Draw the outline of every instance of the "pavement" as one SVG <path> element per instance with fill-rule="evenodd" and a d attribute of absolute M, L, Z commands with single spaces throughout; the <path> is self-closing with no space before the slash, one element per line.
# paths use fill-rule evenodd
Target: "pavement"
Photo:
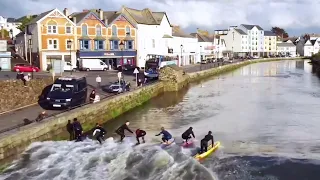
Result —
<path fill-rule="evenodd" d="M 66 110 L 47 110 L 43 109 L 40 105 L 36 104 L 28 107 L 10 112 L 0 115 L 0 133 L 7 131 L 9 129 L 14 128 L 23 124 L 23 119 L 35 120 L 41 111 L 46 111 L 49 116 L 60 113 Z M 88 72 L 73 72 L 73 75 L 86 76 L 88 85 L 89 85 L 89 89 L 88 93 L 91 93 L 91 89 L 96 89 L 97 94 L 102 98 L 112 96 L 112 94 L 107 93 L 98 88 L 95 80 L 98 75 L 100 76 L 102 80 L 101 85 L 103 86 L 111 83 L 117 81 L 118 77 L 117 76 L 118 71 L 92 71 Z M 199 64 L 184 66 L 183 68 L 185 72 L 190 73 L 198 71 L 212 68 L 217 67 L 223 63 L 209 63 L 207 64 Z M 8 79 L 12 79 L 16 77 L 16 72 L 0 72 L 0 80 Z M 124 75 L 124 79 L 129 82 L 130 82 L 133 88 L 131 89 L 136 89 L 135 80 L 135 75 Z M 44 72 L 38 72 L 34 74 L 34 78 L 40 78 L 52 76 L 48 73 Z M 66 72 L 62 75 L 69 75 L 71 72 Z"/>

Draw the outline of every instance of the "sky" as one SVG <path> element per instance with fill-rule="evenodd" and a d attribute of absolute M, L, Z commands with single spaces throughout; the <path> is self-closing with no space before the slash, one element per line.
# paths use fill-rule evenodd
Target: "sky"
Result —
<path fill-rule="evenodd" d="M 244 24 L 257 24 L 266 30 L 270 30 L 272 26 L 277 26 L 283 28 L 288 32 L 290 36 L 299 35 L 306 33 L 320 33 L 320 18 L 318 18 L 320 4 L 320 0 L 0 0 L 0 15 L 7 17 L 20 17 L 29 14 L 38 14 L 45 11 L 56 8 L 62 11 L 66 6 L 70 12 L 81 11 L 84 9 L 99 9 L 116 11 L 120 9 L 122 5 L 132 8 L 139 9 L 149 8 L 153 11 L 165 11 L 169 18 L 170 24 L 179 25 L 188 32 L 195 32 L 197 28 L 210 31 L 217 29 L 226 29 L 230 26 Z"/>

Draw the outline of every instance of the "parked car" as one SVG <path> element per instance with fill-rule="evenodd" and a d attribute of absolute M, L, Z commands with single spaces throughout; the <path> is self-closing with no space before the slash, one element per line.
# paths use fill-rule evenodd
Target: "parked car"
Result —
<path fill-rule="evenodd" d="M 118 71 L 129 72 L 133 72 L 137 67 L 139 71 L 139 69 L 137 66 L 130 64 L 126 64 L 118 67 Z"/>
<path fill-rule="evenodd" d="M 31 64 L 15 64 L 14 68 L 13 66 L 13 71 L 20 72 L 39 72 L 40 70 L 38 67 L 30 65 Z"/>
<path fill-rule="evenodd" d="M 130 83 L 127 82 L 123 80 L 120 81 L 121 82 L 119 85 L 119 81 L 113 83 L 106 88 L 104 90 L 109 93 L 120 93 L 128 91 L 130 91 L 130 87 L 131 87 Z"/>

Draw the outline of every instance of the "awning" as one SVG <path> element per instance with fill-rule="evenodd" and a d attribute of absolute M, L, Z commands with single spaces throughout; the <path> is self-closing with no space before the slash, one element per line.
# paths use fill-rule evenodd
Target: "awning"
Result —
<path fill-rule="evenodd" d="M 88 36 L 82 36 L 78 38 L 81 40 L 90 40 L 92 39 Z"/>
<path fill-rule="evenodd" d="M 96 40 L 105 40 L 107 39 L 101 36 L 97 36 L 93 39 Z"/>
<path fill-rule="evenodd" d="M 113 41 L 118 40 L 119 42 L 120 39 L 118 37 L 114 36 L 112 37 L 110 37 L 109 40 L 115 40 Z"/>
<path fill-rule="evenodd" d="M 127 36 L 123 39 L 126 41 L 133 41 L 135 39 L 130 36 Z"/>

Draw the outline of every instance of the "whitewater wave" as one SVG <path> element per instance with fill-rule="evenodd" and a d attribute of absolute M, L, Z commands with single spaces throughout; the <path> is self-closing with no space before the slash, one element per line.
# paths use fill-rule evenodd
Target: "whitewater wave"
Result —
<path fill-rule="evenodd" d="M 170 148 L 163 150 L 159 146 L 152 144 L 142 144 L 133 148 L 133 141 L 128 137 L 124 143 L 115 143 L 113 139 L 109 137 L 102 146 L 97 142 L 88 139 L 82 142 L 73 142 L 63 141 L 55 142 L 51 141 L 43 142 L 38 142 L 31 144 L 27 150 L 0 176 L 0 179 L 7 180 L 44 180 L 56 179 L 63 180 L 70 180 L 74 179 L 78 180 L 87 179 L 93 180 L 97 179 L 116 180 L 139 180 L 141 179 L 148 180 L 212 180 L 217 179 L 215 174 L 189 156 L 184 153 L 181 147 L 174 145 Z"/>

